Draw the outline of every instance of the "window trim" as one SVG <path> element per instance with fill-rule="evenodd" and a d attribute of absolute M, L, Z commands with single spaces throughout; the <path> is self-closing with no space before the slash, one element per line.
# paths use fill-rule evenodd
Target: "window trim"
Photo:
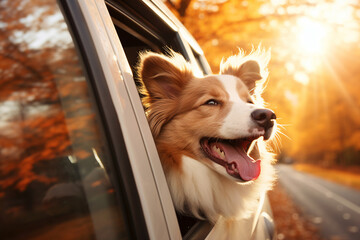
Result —
<path fill-rule="evenodd" d="M 131 237 L 138 239 L 148 239 L 149 237 L 141 205 L 139 196 L 129 160 L 123 135 L 115 109 L 107 85 L 104 84 L 105 80 L 105 76 L 89 29 L 78 1 L 66 0 L 59 0 L 58 2 L 73 38 L 77 49 L 80 54 L 86 76 L 91 85 L 96 102 L 102 119 L 106 137 L 110 145 L 109 148 L 111 152 L 110 156 L 114 156 L 115 161 L 109 161 L 109 165 L 114 167 L 115 171 L 108 172 L 109 176 L 114 187 L 118 199 L 124 200 L 126 206 L 127 224 L 130 228 Z M 123 204 L 122 200 L 119 204 Z M 124 199 L 123 195 L 127 198 Z"/>
<path fill-rule="evenodd" d="M 139 126 L 144 137 L 144 143 L 149 153 L 149 158 L 153 166 L 154 178 L 161 178 L 156 181 L 159 188 L 159 194 L 164 194 L 164 192 L 168 193 L 168 186 L 166 182 L 162 181 L 163 174 L 164 174 L 161 166 L 154 166 L 160 163 L 158 155 L 149 126 L 144 114 L 143 107 L 138 96 L 138 91 L 135 85 L 135 82 L 132 76 L 128 78 L 124 78 L 125 83 L 130 93 L 129 96 L 132 99 L 134 108 L 138 118 Z M 174 35 L 174 39 L 181 54 L 197 68 L 200 76 L 202 72 L 196 62 L 192 49 L 184 36 L 185 31 L 180 30 L 184 27 L 180 26 L 176 27 L 177 30 L 173 33 L 174 27 L 167 25 L 171 21 L 163 14 L 157 17 L 156 21 L 166 25 L 162 25 L 161 30 L 167 28 L 167 32 L 172 32 Z M 179 224 L 174 214 L 175 210 L 172 201 L 167 201 L 166 200 L 162 202 L 164 208 L 165 214 L 170 216 L 167 216 L 168 225 L 170 226 L 170 234 L 174 234 L 175 238 L 171 239 L 177 239 L 181 238 L 181 234 L 179 234 Z M 205 221 L 198 224 L 185 235 L 183 239 L 195 239 L 199 237 L 205 238 L 210 232 L 213 226 L 211 223 Z M 131 31 L 134 29 L 147 29 L 146 21 L 144 22 L 136 19 L 136 24 Z M 128 9 L 123 8 L 116 14 L 123 14 L 129 17 Z M 150 7 L 147 2 L 148 9 L 143 12 L 153 11 L 155 6 Z M 122 56 L 118 59 L 126 59 L 126 55 L 119 54 Z M 160 39 L 166 39 L 164 38 L 160 35 L 158 35 Z M 112 16 L 115 26 L 117 23 Z M 168 198 L 168 196 L 161 196 L 164 198 Z M 171 207 L 167 204 L 171 202 Z M 128 71 L 131 71 L 128 65 Z M 149 15 L 144 13 L 145 16 Z M 155 31 L 157 30 L 151 29 L 151 30 Z"/>
<path fill-rule="evenodd" d="M 153 137 L 148 124 L 141 101 L 140 100 L 135 82 L 123 48 L 121 44 L 113 23 L 110 16 L 103 20 L 107 22 L 109 38 L 111 42 L 119 65 L 120 71 L 123 77 L 123 82 L 126 88 L 136 120 L 143 142 L 146 151 L 152 174 L 152 177 L 156 185 L 158 197 L 158 202 L 161 206 L 163 216 L 166 223 L 166 228 L 160 227 L 162 219 L 154 218 L 150 224 L 156 227 L 161 232 L 157 233 L 163 236 L 159 237 L 155 237 L 152 239 L 180 239 L 181 237 L 180 231 L 176 216 L 174 207 L 166 180 L 160 161 Z M 164 236 L 166 229 L 168 236 Z M 149 230 L 154 230 L 152 226 Z M 105 11 L 107 7 L 104 5 Z M 143 182 L 138 184 L 144 184 Z"/>
<path fill-rule="evenodd" d="M 124 179 L 123 171 L 130 175 L 132 188 L 125 184 L 125 191 L 128 195 L 127 190 L 134 191 L 132 198 L 138 201 L 137 204 L 129 205 L 129 218 L 131 222 L 132 232 L 137 239 L 180 239 L 181 235 L 174 208 L 153 138 L 140 101 L 131 70 L 104 1 L 84 0 L 79 1 L 63 0 L 57 0 L 63 4 L 70 26 L 74 29 L 73 34 L 81 54 L 85 60 L 85 67 L 89 74 L 96 93 L 96 97 L 99 102 L 99 108 L 106 124 L 106 132 L 112 145 L 112 149 L 117 160 L 117 167 L 114 179 L 119 178 L 126 181 L 130 179 Z M 140 4 L 145 11 L 157 16 L 157 20 L 163 28 L 167 25 L 166 29 L 176 34 L 177 41 L 184 54 L 188 56 L 190 61 L 196 64 L 192 49 L 202 56 L 202 50 L 193 42 L 189 42 L 192 38 L 183 27 L 166 14 L 152 1 L 145 2 L 137 1 L 130 4 Z M 128 118 L 123 112 L 121 101 L 126 103 L 127 110 L 126 114 L 133 117 L 133 125 L 137 125 L 140 136 L 128 136 L 126 127 L 124 130 L 123 118 Z M 121 162 L 121 155 L 118 144 L 120 138 L 123 150 L 127 149 L 128 171 L 124 171 L 123 166 L 119 167 Z M 147 161 L 145 165 L 150 166 L 139 166 L 139 161 L 134 155 L 139 156 L 143 150 L 145 155 L 143 161 Z M 139 142 L 143 142 L 135 154 L 131 149 L 135 143 L 139 146 Z M 212 229 L 208 228 L 208 230 L 202 231 L 204 235 Z M 117 191 L 120 191 L 121 186 L 117 186 Z M 154 203 L 149 210 L 150 202 Z M 158 11 L 153 10 L 158 7 Z M 147 181 L 142 180 L 147 177 Z M 152 176 L 143 176 L 148 174 Z M 140 225 L 138 220 L 142 221 Z M 118 93 L 122 92 L 123 96 Z"/>
<path fill-rule="evenodd" d="M 190 44 L 188 41 L 191 37 L 183 26 L 179 24 L 174 26 L 173 20 L 161 10 L 155 12 L 163 14 L 156 15 L 156 22 L 161 22 L 161 26 L 159 29 L 163 30 L 167 29 L 166 32 L 171 32 L 175 34 L 174 36 L 177 46 L 186 59 L 198 69 L 199 75 L 204 71 L 207 74 L 211 72 L 203 53 L 196 43 Z M 162 167 L 154 166 L 155 165 L 160 163 L 157 151 L 153 140 L 149 141 L 148 139 L 152 138 L 151 132 L 144 114 L 143 108 L 138 96 L 138 92 L 132 75 L 130 77 L 124 78 L 125 85 L 128 87 L 129 95 L 133 102 L 133 106 L 139 122 L 139 127 L 144 137 L 144 143 L 149 153 L 149 158 L 153 167 L 154 174 L 154 178 L 162 178 L 163 172 Z M 168 206 L 169 200 L 161 203 L 168 205 L 164 206 L 165 214 L 169 215 L 167 219 L 171 234 L 175 234 L 173 239 L 178 239 L 182 237 L 178 235 L 179 225 L 176 217 L 174 218 L 174 207 L 171 201 L 171 206 Z M 200 224 L 196 224 L 195 229 L 188 232 L 184 237 L 186 239 L 195 239 L 200 236 L 205 237 L 209 234 L 213 227 L 211 223 L 205 221 Z M 158 5 L 149 6 L 154 3 L 152 2 L 141 0 L 146 3 L 147 9 L 143 9 L 145 16 L 151 15 L 148 11 L 154 11 L 154 8 L 158 8 Z M 143 22 L 139 19 L 135 19 L 136 24 L 134 28 L 139 29 L 143 29 L 149 27 L 145 24 L 149 19 Z M 166 188 L 167 195 L 168 195 L 168 187 L 166 181 L 164 186 L 159 186 L 165 183 L 159 179 L 157 183 L 160 190 L 158 194 L 164 194 L 164 188 Z M 127 12 L 132 10 L 128 5 L 119 11 L 117 12 L 128 16 L 132 15 Z M 126 60 L 126 56 L 123 52 L 122 46 L 120 44 L 121 51 L 117 51 L 121 57 L 117 58 Z M 195 51 L 203 61 L 201 61 L 201 70 L 194 55 Z M 140 1 L 131 2 L 136 8 Z M 126 71 L 131 72 L 130 65 Z M 159 39 L 164 39 L 159 33 Z M 156 31 L 154 28 L 147 31 Z M 165 199 L 169 196 L 161 196 Z M 116 38 L 118 38 L 116 31 Z"/>
<path fill-rule="evenodd" d="M 124 24 L 118 23 L 123 26 L 127 29 L 132 29 L 130 28 L 134 27 L 141 29 L 143 32 L 154 40 L 166 45 L 166 41 L 157 33 L 152 29 L 149 28 L 144 25 L 142 19 L 141 19 L 133 13 L 131 13 L 128 9 L 129 7 L 122 6 L 121 4 L 112 0 L 105 0 L 105 3 L 109 10 L 114 12 L 112 13 L 123 17 L 125 21 L 132 25 L 132 27 L 131 26 L 129 27 Z M 150 45 L 151 45 L 151 41 L 149 44 L 146 38 L 141 36 L 136 36 L 140 39 Z M 143 8 L 140 4 L 139 8 Z M 136 1 L 132 2 L 136 4 Z"/>

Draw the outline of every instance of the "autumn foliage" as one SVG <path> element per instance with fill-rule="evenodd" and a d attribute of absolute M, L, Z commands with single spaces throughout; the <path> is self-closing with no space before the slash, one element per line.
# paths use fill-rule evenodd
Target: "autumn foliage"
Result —
<path fill-rule="evenodd" d="M 272 52 L 272 58 L 269 65 L 270 75 L 264 97 L 269 107 L 276 111 L 282 134 L 279 134 L 281 145 L 275 142 L 274 147 L 279 154 L 280 161 L 290 159 L 301 162 L 309 162 L 325 166 L 342 165 L 360 165 L 360 80 L 360 70 L 359 66 L 360 50 L 358 43 L 360 39 L 360 4 L 346 1 L 299 1 L 277 0 L 272 1 L 222 0 L 190 0 L 166 0 L 167 4 L 200 44 L 214 72 L 217 72 L 220 61 L 236 52 L 241 48 L 249 52 L 260 44 Z"/>
<path fill-rule="evenodd" d="M 0 198 L 7 192 L 24 192 L 32 182 L 47 185 L 66 180 L 66 173 L 58 169 L 61 162 L 69 162 L 68 156 L 73 156 L 79 160 L 88 158 L 92 154 L 90 146 L 94 148 L 98 147 L 98 137 L 94 123 L 94 114 L 91 108 L 86 84 L 82 69 L 66 25 L 59 12 L 54 12 L 53 1 L 24 1 L 11 1 L 4 3 L 0 3 L 0 134 Z M 57 37 L 49 37 L 53 28 L 57 28 Z M 21 11 L 12 11 L 12 9 L 21 9 Z M 49 167 L 52 171 L 46 170 L 45 166 Z M 42 39 L 36 34 L 43 34 Z M 40 38 L 44 42 L 37 42 Z M 39 33 L 40 28 L 43 32 Z"/>

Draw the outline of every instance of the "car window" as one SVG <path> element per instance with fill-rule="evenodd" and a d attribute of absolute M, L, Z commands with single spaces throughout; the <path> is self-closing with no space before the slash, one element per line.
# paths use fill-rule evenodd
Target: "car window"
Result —
<path fill-rule="evenodd" d="M 184 40 L 179 35 L 179 33 L 167 25 L 166 20 L 157 15 L 151 15 L 152 12 L 147 10 L 147 6 L 136 1 L 134 2 L 121 3 L 109 0 L 106 3 L 120 41 L 126 55 L 127 60 L 132 69 L 135 81 L 138 79 L 136 68 L 139 60 L 139 53 L 146 51 L 152 51 L 166 54 L 167 49 L 171 48 L 183 55 L 185 59 L 190 60 L 188 55 L 197 53 L 191 48 L 191 52 L 187 52 L 183 45 L 188 43 L 181 42 Z M 193 217 L 176 213 L 179 224 L 181 235 L 186 238 L 188 233 L 197 231 L 201 226 L 206 225 L 206 231 L 209 232 L 211 228 L 203 222 Z M 198 54 L 192 59 L 196 59 L 195 65 L 204 73 L 205 73 L 199 54 Z M 203 237 L 206 233 L 202 235 Z"/>
<path fill-rule="evenodd" d="M 0 225 L 1 239 L 130 239 L 124 211 L 124 205 L 117 196 L 108 174 L 111 170 L 111 156 L 90 86 L 85 76 L 72 40 L 63 17 L 55 1 L 27 1 L 14 0 L 0 2 L 0 186 Z"/>

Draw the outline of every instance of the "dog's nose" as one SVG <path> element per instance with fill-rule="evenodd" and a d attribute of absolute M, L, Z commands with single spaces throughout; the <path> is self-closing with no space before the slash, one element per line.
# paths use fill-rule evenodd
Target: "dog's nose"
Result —
<path fill-rule="evenodd" d="M 271 121 L 276 119 L 276 115 L 275 114 L 272 110 L 266 109 L 258 109 L 254 111 L 251 114 L 252 119 L 261 127 L 262 127 L 266 130 L 274 126 L 274 121 Z"/>

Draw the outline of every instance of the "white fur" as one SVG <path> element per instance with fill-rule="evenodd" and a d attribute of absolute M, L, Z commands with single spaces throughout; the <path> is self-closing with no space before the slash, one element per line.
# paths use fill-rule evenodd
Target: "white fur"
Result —
<path fill-rule="evenodd" d="M 179 162 L 178 155 L 173 159 L 166 159 L 167 151 L 162 162 L 167 164 L 176 163 L 173 167 L 167 165 L 165 172 L 169 187 L 176 209 L 181 212 L 190 213 L 199 218 L 205 217 L 216 224 L 207 238 L 216 240 L 227 239 L 250 239 L 251 233 L 251 222 L 248 218 L 255 213 L 260 198 L 271 186 L 275 178 L 274 169 L 271 164 L 273 157 L 269 153 L 261 140 L 257 140 L 258 155 L 261 160 L 261 173 L 256 180 L 245 182 L 234 181 L 223 167 L 205 158 L 202 154 L 199 146 L 191 146 L 197 150 L 188 151 L 184 147 L 180 148 L 178 154 L 187 154 L 188 156 L 182 155 Z M 186 83 L 193 78 L 191 69 L 180 55 L 172 52 L 172 56 L 169 58 L 152 53 L 142 57 L 143 61 L 140 67 L 141 78 L 146 88 L 142 89 L 145 96 L 143 100 L 144 104 L 150 106 L 147 112 L 154 136 L 160 139 L 160 127 L 168 123 L 166 130 L 171 130 L 170 126 L 171 122 L 167 122 L 165 106 L 169 113 L 174 114 L 176 109 L 173 99 L 168 99 L 166 87 L 160 91 L 155 91 L 156 98 L 152 99 L 148 91 L 164 87 L 163 81 L 154 81 L 153 76 L 148 76 L 147 71 L 153 74 L 154 68 L 160 72 L 155 77 L 168 77 L 172 80 L 166 84 L 173 84 L 174 89 L 183 89 Z M 251 112 L 255 109 L 254 105 L 246 103 L 240 96 L 238 92 L 237 84 L 243 84 L 239 89 L 247 90 L 247 86 L 239 79 L 246 76 L 247 70 L 254 75 L 256 68 L 250 67 L 254 64 L 247 65 L 241 70 L 242 64 L 246 64 L 243 54 L 231 57 L 222 65 L 222 72 L 236 75 L 218 75 L 217 78 L 228 93 L 229 101 L 226 101 L 226 106 L 221 113 L 227 112 L 226 116 L 220 115 L 221 123 L 220 129 L 213 130 L 217 137 L 228 139 L 240 138 L 254 134 L 262 134 L 251 119 Z M 260 88 L 256 88 L 253 92 L 254 99 L 260 101 Z M 159 141 L 162 147 L 167 146 L 164 142 Z M 199 128 L 208 128 L 205 123 Z M 189 144 L 193 144 L 195 139 L 190 139 Z M 189 121 L 182 124 L 193 124 Z M 187 137 L 191 137 L 191 133 L 187 133 Z M 169 105 L 164 105 L 164 99 Z M 189 156 L 193 156 L 199 159 L 194 159 Z M 169 64 L 174 65 L 169 69 Z M 183 115 L 178 115 L 179 119 Z"/>
<path fill-rule="evenodd" d="M 240 240 L 246 240 L 251 239 L 251 233 L 250 228 L 251 230 L 253 226 L 253 219 L 244 219 L 238 220 L 230 219 L 230 220 L 223 217 L 220 217 L 215 225 L 209 234 L 206 238 L 206 240 Z"/>
<path fill-rule="evenodd" d="M 167 172 L 167 179 L 175 206 L 178 211 L 188 212 L 189 211 L 198 218 L 205 217 L 216 224 L 207 239 L 221 240 L 222 239 L 250 239 L 252 223 L 250 218 L 255 212 L 259 202 L 260 196 L 270 189 L 275 177 L 274 169 L 271 164 L 272 156 L 261 155 L 261 175 L 254 181 L 244 183 L 240 183 L 235 179 L 229 175 L 223 167 L 215 163 L 211 162 L 211 167 L 199 161 L 186 156 L 182 156 L 181 176 L 177 170 Z M 259 130 L 253 127 L 251 117 L 251 113 L 255 108 L 252 104 L 248 104 L 243 101 L 238 94 L 236 84 L 240 80 L 236 77 L 225 75 L 217 77 L 228 93 L 232 106 L 230 111 L 224 120 L 219 133 L 225 138 L 237 138 L 253 134 L 257 134 Z M 267 153 L 266 149 L 262 149 L 261 153 Z M 249 133 L 249 129 L 254 130 Z"/>
<path fill-rule="evenodd" d="M 229 113 L 224 120 L 220 129 L 220 133 L 224 138 L 231 139 L 240 138 L 249 135 L 249 129 L 254 125 L 251 119 L 251 113 L 254 109 L 254 106 L 245 102 L 241 99 L 237 90 L 237 84 L 241 84 L 239 78 L 229 75 L 221 75 L 217 78 L 223 85 L 225 89 L 229 95 L 229 104 L 232 104 L 231 109 Z"/>
<path fill-rule="evenodd" d="M 177 209 L 185 212 L 189 210 L 197 217 L 201 218 L 201 214 L 205 214 L 210 221 L 215 222 L 221 216 L 227 219 L 239 220 L 245 218 L 249 218 L 256 208 L 258 204 L 258 200 L 263 193 L 271 186 L 274 174 L 274 170 L 268 161 L 262 161 L 262 173 L 256 181 L 252 181 L 244 184 L 237 183 L 212 170 L 202 163 L 187 156 L 182 156 L 182 173 L 180 178 L 178 173 L 167 172 L 167 179 L 171 192 L 174 203 Z"/>
<path fill-rule="evenodd" d="M 218 75 L 217 78 L 223 85 L 225 89 L 229 95 L 229 101 L 234 102 L 243 102 L 240 98 L 240 97 L 237 91 L 237 85 L 240 79 L 234 76 L 230 75 Z"/>

